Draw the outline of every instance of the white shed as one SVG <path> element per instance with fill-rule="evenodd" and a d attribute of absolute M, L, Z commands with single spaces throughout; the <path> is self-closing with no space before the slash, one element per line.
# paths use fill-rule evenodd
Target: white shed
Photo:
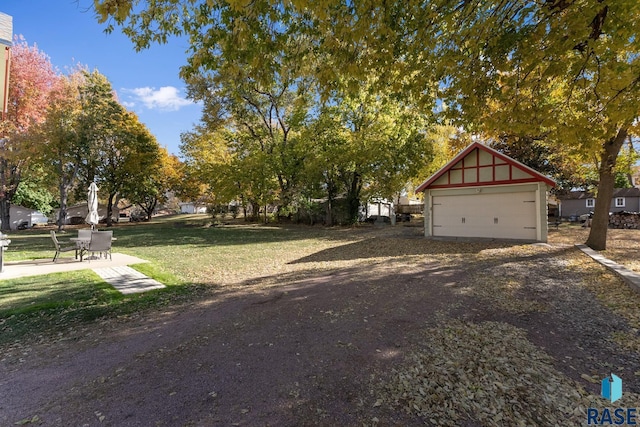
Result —
<path fill-rule="evenodd" d="M 207 213 L 207 207 L 205 206 L 200 206 L 190 202 L 186 202 L 184 203 L 180 203 L 180 209 L 181 213 L 192 214 L 200 214 Z"/>
<path fill-rule="evenodd" d="M 523 164 L 485 145 L 476 142 L 470 145 L 442 168 L 418 187 L 416 192 L 424 192 L 424 204 L 425 236 L 497 238 L 547 242 L 547 194 L 549 189 L 555 185 L 554 181 Z"/>
<path fill-rule="evenodd" d="M 15 230 L 23 223 L 25 223 L 28 228 L 39 225 L 47 225 L 48 221 L 47 216 L 38 211 L 17 205 L 10 205 L 10 229 Z"/>
<path fill-rule="evenodd" d="M 67 213 L 64 224 L 70 224 L 77 220 L 77 224 L 85 224 L 84 220 L 88 214 L 88 206 L 86 202 L 67 207 Z M 100 220 L 106 218 L 107 214 L 107 206 L 99 204 L 98 209 L 98 213 Z M 112 206 L 112 212 L 113 220 L 116 221 L 119 216 L 120 210 L 116 206 Z M 57 222 L 59 215 L 59 209 L 55 209 L 52 216 L 55 223 Z"/>

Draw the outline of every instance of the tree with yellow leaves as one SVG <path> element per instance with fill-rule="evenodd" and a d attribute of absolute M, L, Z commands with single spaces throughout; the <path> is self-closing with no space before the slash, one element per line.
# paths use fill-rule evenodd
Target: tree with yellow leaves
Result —
<path fill-rule="evenodd" d="M 558 0 L 536 1 L 516 0 L 464 1 L 436 0 L 381 2 L 377 0 L 348 1 L 340 0 L 309 1 L 231 0 L 184 1 L 158 0 L 147 4 L 134 0 L 93 0 L 102 22 L 112 18 L 140 49 L 154 42 L 164 42 L 173 34 L 187 34 L 191 40 L 190 59 L 181 72 L 186 77 L 217 69 L 242 57 L 261 62 L 266 48 L 282 49 L 290 39 L 307 40 L 302 50 L 284 51 L 312 65 L 306 70 L 328 94 L 341 82 L 346 82 L 346 89 L 356 92 L 360 83 L 374 75 L 378 83 L 399 94 L 410 94 L 424 111 L 432 111 L 439 100 L 446 103 L 448 113 L 470 131 L 514 131 L 519 135 L 544 135 L 550 143 L 576 147 L 583 155 L 597 157 L 599 174 L 598 195 L 588 245 L 597 250 L 605 249 L 609 206 L 614 186 L 614 172 L 619 152 L 628 135 L 636 133 L 640 90 L 640 4 L 635 0 Z M 492 103 L 500 106 L 490 118 L 485 113 Z"/>

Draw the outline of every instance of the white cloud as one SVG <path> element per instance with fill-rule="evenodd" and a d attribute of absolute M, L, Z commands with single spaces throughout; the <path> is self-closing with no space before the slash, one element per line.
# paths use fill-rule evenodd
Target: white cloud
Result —
<path fill-rule="evenodd" d="M 121 104 L 126 107 L 129 108 L 133 109 L 136 105 L 136 103 L 134 102 L 122 101 Z"/>
<path fill-rule="evenodd" d="M 145 87 L 130 89 L 125 89 L 124 93 L 133 94 L 129 96 L 130 100 L 122 103 L 127 106 L 132 106 L 140 102 L 148 109 L 157 109 L 165 111 L 175 111 L 185 106 L 192 105 L 193 102 L 181 96 L 178 89 L 172 86 L 163 86 L 158 89 L 150 87 Z"/>

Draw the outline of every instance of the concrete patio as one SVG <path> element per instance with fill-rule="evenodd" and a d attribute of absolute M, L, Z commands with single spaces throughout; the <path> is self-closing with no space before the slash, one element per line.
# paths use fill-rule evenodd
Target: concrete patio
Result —
<path fill-rule="evenodd" d="M 149 262 L 148 261 L 129 255 L 118 253 L 112 253 L 112 259 L 106 259 L 87 260 L 81 261 L 72 257 L 62 257 L 53 263 L 52 258 L 12 262 L 5 263 L 3 271 L 0 275 L 0 280 L 12 279 L 32 276 L 80 270 L 91 269 L 108 283 L 121 292 L 126 294 L 144 292 L 148 290 L 162 288 L 164 285 L 128 267 L 130 265 Z"/>

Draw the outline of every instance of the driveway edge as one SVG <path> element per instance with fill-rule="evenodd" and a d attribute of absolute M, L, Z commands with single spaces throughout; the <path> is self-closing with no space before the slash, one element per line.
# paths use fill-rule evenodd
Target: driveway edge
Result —
<path fill-rule="evenodd" d="M 594 250 L 583 244 L 574 245 L 584 253 L 616 274 L 632 287 L 636 292 L 640 293 L 640 275 L 613 261 L 606 258 Z"/>

